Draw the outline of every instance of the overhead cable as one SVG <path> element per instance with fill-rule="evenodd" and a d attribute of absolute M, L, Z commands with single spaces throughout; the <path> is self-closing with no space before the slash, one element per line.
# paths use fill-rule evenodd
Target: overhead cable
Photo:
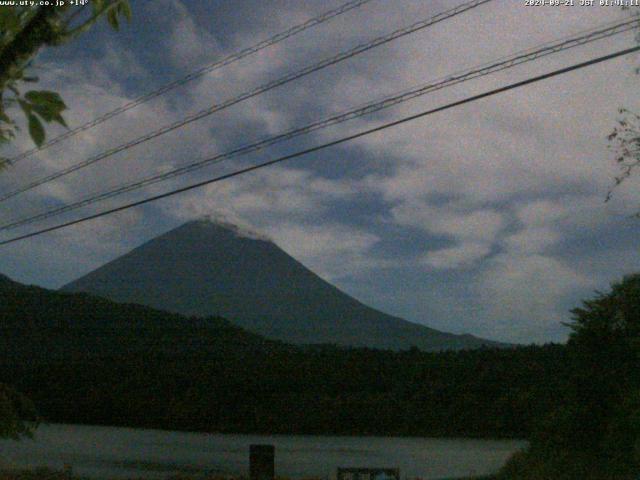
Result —
<path fill-rule="evenodd" d="M 53 173 L 7 193 L 0 195 L 0 202 L 5 201 L 20 194 L 91 165 L 99 161 L 170 132 L 215 113 L 283 85 L 387 43 L 445 20 L 487 3 L 493 0 L 473 0 L 436 15 L 395 31 L 391 33 L 360 45 L 339 54 L 270 82 L 218 104 L 190 115 L 142 136 L 96 155 L 85 160 Z"/>
<path fill-rule="evenodd" d="M 39 147 L 32 148 L 6 160 L 7 164 L 13 164 L 38 152 L 80 133 L 90 129 L 112 118 L 190 82 L 218 69 L 233 63 L 287 39 L 310 28 L 323 23 L 372 1 L 373 0 L 352 0 L 336 8 L 325 12 L 317 16 L 246 48 L 207 65 L 201 68 L 136 98 L 121 106 L 51 139 L 47 141 Z M 76 13 L 82 10 L 78 9 Z"/>
<path fill-rule="evenodd" d="M 2 246 L 64 228 L 152 202 L 215 183 L 303 156 L 341 144 L 442 111 L 473 102 L 508 91 L 610 60 L 625 55 L 640 51 L 640 46 L 636 46 L 560 69 L 541 75 L 517 82 L 454 102 L 369 129 L 317 146 L 300 151 L 232 172 L 176 189 L 141 200 L 123 205 L 67 222 L 8 239 L 0 242 L 0 246 Z"/>
<path fill-rule="evenodd" d="M 620 22 L 610 23 L 552 42 L 512 54 L 512 55 L 459 72 L 429 83 L 365 105 L 259 141 L 204 159 L 198 160 L 182 166 L 110 189 L 100 193 L 95 193 L 75 202 L 0 225 L 0 231 L 7 230 L 26 225 L 71 211 L 148 186 L 180 176 L 225 160 L 261 150 L 275 144 L 337 124 L 385 109 L 441 89 L 504 70 L 579 46 L 626 32 L 636 28 L 637 20 L 628 20 Z"/>

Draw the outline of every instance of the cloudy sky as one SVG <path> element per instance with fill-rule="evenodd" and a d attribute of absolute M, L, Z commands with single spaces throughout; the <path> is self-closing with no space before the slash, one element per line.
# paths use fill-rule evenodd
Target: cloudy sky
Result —
<path fill-rule="evenodd" d="M 631 55 L 434 115 L 270 168 L 74 227 L 0 247 L 0 272 L 22 282 L 57 288 L 163 232 L 202 215 L 212 215 L 257 228 L 314 271 L 362 301 L 387 312 L 446 331 L 520 343 L 564 341 L 570 308 L 625 274 L 640 270 L 638 243 L 640 220 L 630 216 L 640 209 L 640 182 L 634 177 L 623 185 L 608 204 L 603 201 L 617 171 L 607 140 L 622 107 L 639 110 L 640 77 L 634 74 L 640 57 Z M 0 222 L 4 223 L 246 144 L 438 78 L 629 15 L 617 7 L 527 7 L 524 0 L 495 0 L 490 3 L 242 103 L 0 204 Z M 132 0 L 134 19 L 117 34 L 102 25 L 68 46 L 42 52 L 35 64 L 44 87 L 59 91 L 69 106 L 67 122 L 74 127 L 187 73 L 343 3 L 339 0 Z M 385 33 L 456 6 L 458 1 L 374 0 L 368 4 L 195 81 L 26 160 L 0 174 L 0 191 L 10 190 L 148 132 Z M 633 34 L 628 33 L 433 93 L 396 107 L 290 141 L 264 151 L 211 166 L 188 175 L 37 224 L 1 233 L 6 238 L 276 157 L 496 87 L 634 45 Z M 10 155 L 32 146 L 24 135 L 2 153 Z"/>

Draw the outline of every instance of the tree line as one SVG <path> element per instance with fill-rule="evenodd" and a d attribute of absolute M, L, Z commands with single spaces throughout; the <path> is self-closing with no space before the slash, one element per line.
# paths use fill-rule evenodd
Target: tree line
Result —
<path fill-rule="evenodd" d="M 2 320 L 0 382 L 9 382 L 34 402 L 43 419 L 49 421 L 204 431 L 325 434 L 503 437 L 526 437 L 532 430 L 531 419 L 550 409 L 563 388 L 565 347 L 555 345 L 433 353 L 414 349 L 396 352 L 362 348 L 352 349 L 325 345 L 298 347 L 268 340 L 235 327 L 221 318 L 188 318 L 135 305 L 123 305 L 84 294 L 65 294 L 13 283 L 0 289 Z"/>

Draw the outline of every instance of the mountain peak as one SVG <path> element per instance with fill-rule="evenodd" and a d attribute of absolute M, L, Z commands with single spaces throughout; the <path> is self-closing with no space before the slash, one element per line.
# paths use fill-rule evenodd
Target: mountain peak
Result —
<path fill-rule="evenodd" d="M 233 232 L 237 236 L 243 238 L 247 238 L 255 240 L 260 240 L 273 243 L 272 239 L 265 234 L 259 231 L 247 223 L 237 218 L 232 218 L 228 215 L 221 213 L 202 215 L 201 217 L 194 221 L 194 222 L 202 224 L 206 226 L 212 226 L 220 227 Z"/>
<path fill-rule="evenodd" d="M 267 237 L 249 226 L 220 215 L 199 218 L 151 240 L 63 288 L 68 291 L 83 291 L 124 303 L 136 303 L 190 316 L 206 317 L 219 315 L 244 328 L 270 338 L 298 344 L 332 344 L 393 349 L 405 349 L 414 346 L 427 350 L 470 348 L 494 344 L 485 340 L 442 332 L 389 315 L 367 306 L 322 279 L 281 249 Z"/>

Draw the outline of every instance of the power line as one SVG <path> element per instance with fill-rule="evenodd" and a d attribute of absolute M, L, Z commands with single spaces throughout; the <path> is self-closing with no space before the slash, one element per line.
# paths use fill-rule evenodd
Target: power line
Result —
<path fill-rule="evenodd" d="M 110 149 L 95 156 L 54 173 L 0 196 L 0 202 L 5 201 L 29 190 L 86 167 L 106 158 L 182 127 L 188 124 L 280 86 L 360 54 L 377 47 L 475 8 L 493 0 L 473 0 L 436 15 L 395 31 L 391 33 L 360 45 L 280 78 L 241 94 L 222 103 L 200 111 L 126 143 Z"/>
<path fill-rule="evenodd" d="M 640 51 L 640 45 L 557 70 L 498 88 L 454 102 L 369 129 L 317 146 L 287 155 L 210 179 L 134 202 L 110 209 L 78 219 L 5 240 L 0 242 L 0 246 L 5 245 L 84 222 L 165 198 L 257 170 L 334 146 L 402 124 L 439 112 L 518 88 L 606 61 L 635 52 Z"/>
<path fill-rule="evenodd" d="M 461 72 L 455 73 L 444 78 L 359 107 L 251 144 L 245 145 L 209 158 L 196 161 L 169 171 L 119 186 L 97 194 L 92 194 L 78 201 L 50 210 L 27 217 L 11 221 L 0 226 L 0 231 L 6 230 L 29 224 L 71 211 L 135 190 L 167 180 L 231 158 L 258 151 L 280 142 L 385 109 L 435 91 L 532 61 L 539 59 L 545 56 L 626 32 L 635 28 L 636 20 L 628 20 L 620 22 L 611 22 L 556 41 L 515 53 L 490 63 L 486 63 Z"/>
<path fill-rule="evenodd" d="M 139 105 L 147 102 L 172 90 L 188 83 L 218 69 L 233 63 L 287 39 L 306 30 L 357 8 L 373 0 L 352 0 L 336 8 L 325 12 L 318 16 L 290 28 L 220 60 L 210 64 L 138 97 L 123 105 L 73 129 L 68 130 L 64 133 L 46 142 L 42 145 L 25 151 L 7 160 L 6 163 L 13 164 L 36 153 L 82 132 L 92 128 Z M 78 13 L 83 9 L 77 9 L 74 15 Z"/>

